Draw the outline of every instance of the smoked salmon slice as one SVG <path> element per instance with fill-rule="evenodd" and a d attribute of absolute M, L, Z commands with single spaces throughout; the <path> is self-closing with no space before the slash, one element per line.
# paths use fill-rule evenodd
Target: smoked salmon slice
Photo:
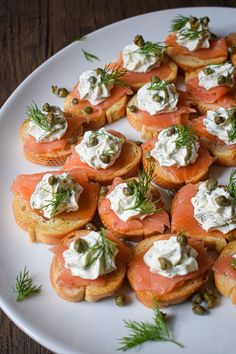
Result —
<path fill-rule="evenodd" d="M 212 260 L 209 256 L 203 242 L 196 238 L 192 239 L 189 239 L 189 245 L 195 249 L 198 253 L 197 260 L 199 267 L 198 271 L 191 272 L 186 275 L 182 276 L 176 276 L 172 278 L 168 278 L 155 273 L 150 272 L 149 267 L 144 263 L 143 258 L 148 249 L 144 252 L 137 254 L 133 257 L 129 263 L 129 269 L 132 273 L 132 286 L 134 291 L 151 291 L 159 295 L 167 294 L 176 288 L 183 286 L 186 281 L 197 278 L 202 275 L 210 268 L 212 264 Z M 167 239 L 173 235 L 162 235 L 159 239 Z"/>
<path fill-rule="evenodd" d="M 226 256 L 221 255 L 216 261 L 213 266 L 213 271 L 219 274 L 225 275 L 230 277 L 236 281 L 236 270 L 233 269 L 230 265 L 231 261 L 236 258 L 231 257 L 233 256 L 231 255 L 224 255 Z"/>

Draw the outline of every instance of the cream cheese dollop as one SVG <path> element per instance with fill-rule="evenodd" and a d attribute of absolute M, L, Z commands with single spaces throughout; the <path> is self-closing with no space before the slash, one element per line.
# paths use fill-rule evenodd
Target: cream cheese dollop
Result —
<path fill-rule="evenodd" d="M 161 47 L 159 55 L 158 55 L 142 52 L 142 50 L 139 46 L 134 43 L 133 43 L 124 47 L 122 51 L 123 65 L 127 70 L 134 72 L 144 73 L 149 71 L 153 69 L 155 67 L 159 67 L 163 57 L 163 55 L 165 51 L 165 47 Z"/>
<path fill-rule="evenodd" d="M 37 209 L 42 211 L 44 217 L 49 219 L 58 214 L 65 211 L 68 212 L 75 211 L 79 209 L 78 201 L 81 194 L 83 190 L 83 188 L 80 184 L 75 182 L 68 173 L 64 173 L 55 175 L 48 173 L 43 176 L 43 177 L 36 187 L 30 198 L 30 205 L 32 209 Z M 62 202 L 58 203 L 59 197 L 61 197 L 61 201 Z"/>
<path fill-rule="evenodd" d="M 128 187 L 127 183 L 119 183 L 106 197 L 110 202 L 110 207 L 118 217 L 121 220 L 125 222 L 135 217 L 136 218 L 143 219 L 146 215 L 147 214 L 143 214 L 140 208 L 134 208 L 136 201 L 136 197 L 134 194 L 130 195 L 126 195 L 124 192 L 127 187 Z M 150 202 L 151 200 L 151 193 L 150 195 Z"/>
<path fill-rule="evenodd" d="M 138 90 L 137 95 L 137 107 L 141 110 L 147 111 L 150 115 L 154 115 L 158 113 L 172 112 L 177 110 L 177 106 L 179 95 L 176 90 L 174 83 L 168 83 L 163 80 L 159 80 L 157 85 L 153 82 L 148 83 L 143 86 Z"/>
<path fill-rule="evenodd" d="M 76 153 L 80 156 L 81 161 L 86 163 L 95 169 L 106 169 L 113 165 L 114 163 L 120 155 L 122 147 L 123 140 L 116 136 L 108 132 L 104 127 L 99 130 L 95 131 L 87 131 L 84 136 L 80 144 L 76 145 L 75 149 Z"/>
<path fill-rule="evenodd" d="M 193 138 L 190 144 L 186 146 L 177 147 L 176 142 L 179 136 L 178 132 L 177 127 L 174 126 L 169 128 L 163 129 L 158 135 L 154 148 L 151 150 L 150 155 L 162 166 L 170 166 L 181 167 L 186 166 L 195 162 L 198 156 L 198 152 L 200 145 L 197 136 L 193 135 L 191 137 Z"/>
<path fill-rule="evenodd" d="M 150 268 L 150 272 L 163 276 L 167 278 L 172 278 L 176 276 L 181 276 L 198 270 L 198 263 L 196 259 L 198 255 L 198 253 L 195 249 L 188 245 L 182 247 L 178 241 L 176 236 L 172 236 L 166 240 L 160 240 L 154 241 L 153 245 L 144 255 L 143 259 L 145 264 Z M 166 269 L 162 269 L 160 261 L 160 258 L 169 261 L 171 266 Z"/>
<path fill-rule="evenodd" d="M 102 69 L 98 70 L 88 70 L 82 73 L 79 78 L 78 89 L 81 100 L 82 99 L 86 100 L 91 104 L 95 106 L 102 102 L 107 98 L 110 97 L 111 93 L 110 92 L 113 87 L 113 83 L 110 82 L 109 85 L 105 84 L 102 80 L 101 71 Z"/>
<path fill-rule="evenodd" d="M 191 22 L 192 17 L 190 17 L 190 21 L 186 22 L 186 23 L 180 30 L 176 31 L 176 42 L 180 45 L 186 48 L 190 51 L 194 51 L 201 48 L 209 48 L 210 46 L 210 42 L 212 35 L 210 31 L 209 32 L 208 24 L 204 23 L 203 23 L 202 19 L 197 19 L 193 26 Z M 190 35 L 193 30 L 196 35 L 192 38 L 192 40 Z M 194 30 L 193 28 L 194 25 Z"/>
<path fill-rule="evenodd" d="M 219 186 L 212 190 L 207 189 L 207 182 L 200 182 L 199 185 L 198 191 L 195 196 L 191 198 L 191 202 L 193 206 L 194 210 L 194 217 L 201 226 L 205 231 L 211 231 L 216 230 L 220 231 L 225 234 L 236 228 L 236 216 L 235 203 L 226 188 L 222 186 Z M 223 199 L 227 201 L 224 206 L 219 205 L 219 199 Z"/>
<path fill-rule="evenodd" d="M 222 107 L 221 107 L 216 110 L 217 111 L 208 110 L 207 113 L 206 117 L 203 118 L 203 123 L 209 133 L 216 136 L 227 145 L 231 145 L 236 143 L 236 137 L 231 139 L 230 136 L 230 131 L 232 131 L 233 125 L 233 120 L 236 120 L 236 111 L 232 109 L 226 109 Z"/>
<path fill-rule="evenodd" d="M 226 86 L 233 87 L 234 83 L 234 67 L 231 63 L 227 62 L 223 64 L 211 65 L 206 66 L 204 69 L 200 70 L 198 74 L 199 86 L 203 87 L 207 90 L 211 89 L 211 88 L 223 85 Z"/>
<path fill-rule="evenodd" d="M 103 244 L 103 240 L 101 235 L 99 232 L 91 231 L 90 233 L 80 238 L 82 240 L 87 244 L 86 250 L 82 252 L 78 252 L 75 247 L 75 241 L 71 242 L 69 248 L 63 252 L 63 256 L 65 263 L 65 268 L 70 269 L 72 275 L 82 277 L 80 278 L 94 280 L 101 276 L 109 273 L 117 269 L 115 262 L 115 258 L 119 251 L 116 244 L 107 239 L 106 241 L 109 251 L 105 253 L 105 263 L 104 260 L 104 253 L 100 251 Z M 89 268 L 87 265 L 90 260 L 91 261 L 91 255 L 96 259 Z M 95 253 L 91 253 L 91 249 L 95 247 L 96 246 L 97 250 Z"/>
<path fill-rule="evenodd" d="M 67 130 L 68 126 L 67 119 L 66 121 L 64 113 L 59 107 L 55 106 L 51 106 L 51 112 L 47 112 L 42 110 L 41 113 L 45 116 L 44 119 L 46 119 L 47 123 L 45 126 L 37 124 L 35 120 L 29 119 L 28 124 L 27 130 L 27 134 L 35 138 L 35 139 L 37 143 L 46 142 L 51 142 L 56 140 L 60 140 L 63 137 Z M 50 114 L 54 117 L 49 121 L 48 118 L 48 114 Z"/>

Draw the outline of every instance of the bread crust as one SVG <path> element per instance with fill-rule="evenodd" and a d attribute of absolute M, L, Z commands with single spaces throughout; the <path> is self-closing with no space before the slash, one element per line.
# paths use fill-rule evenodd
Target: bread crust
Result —
<path fill-rule="evenodd" d="M 25 158 L 30 162 L 41 165 L 48 166 L 60 166 L 64 164 L 67 158 L 67 157 L 71 155 L 71 147 L 75 144 L 70 144 L 69 142 L 64 150 L 60 149 L 55 151 L 43 153 L 36 153 L 32 151 L 27 150 L 23 148 L 23 153 Z M 28 135 L 27 134 L 28 123 L 26 119 L 21 125 L 20 128 L 20 137 L 23 143 L 23 145 L 26 140 Z M 83 131 L 83 129 L 82 125 L 77 129 L 76 133 L 76 137 L 82 135 Z"/>
<path fill-rule="evenodd" d="M 227 297 L 230 297 L 232 303 L 236 305 L 236 280 L 233 279 L 229 276 L 224 274 L 220 274 L 216 272 L 214 272 L 214 279 L 216 288 L 218 289 L 221 294 Z M 231 241 L 224 247 L 219 257 L 220 258 L 231 255 L 235 253 L 236 253 L 236 241 Z"/>
<path fill-rule="evenodd" d="M 85 120 L 84 130 L 93 130 L 98 129 L 105 125 L 106 123 L 110 124 L 115 121 L 125 116 L 126 109 L 126 105 L 128 100 L 127 94 L 125 94 L 119 98 L 119 100 L 110 106 L 105 109 L 100 109 L 99 113 L 95 115 L 91 115 L 91 117 L 82 110 L 78 108 L 77 104 L 72 105 L 72 101 L 74 97 L 71 93 L 66 97 L 64 104 L 64 111 L 68 113 L 72 114 L 79 117 L 83 123 Z"/>
<path fill-rule="evenodd" d="M 74 212 L 70 212 L 68 213 L 64 212 L 57 215 L 53 218 L 49 219 L 44 218 L 40 213 L 35 210 L 31 209 L 30 205 L 23 199 L 19 193 L 15 193 L 13 200 L 13 212 L 17 223 L 23 230 L 27 231 L 31 242 L 39 242 L 53 244 L 58 243 L 65 235 L 74 230 L 81 229 L 84 225 L 92 220 L 96 211 L 99 192 L 99 187 L 97 184 L 97 189 L 89 189 L 81 193 L 80 202 L 83 207 Z"/>
<path fill-rule="evenodd" d="M 206 139 L 201 138 L 200 140 L 202 140 L 207 148 L 216 159 L 215 163 L 218 165 L 222 166 L 231 167 L 235 167 L 236 165 L 236 147 L 228 148 L 224 148 L 224 145 L 218 144 L 210 141 Z"/>
<path fill-rule="evenodd" d="M 147 307 L 155 308 L 157 304 L 161 307 L 182 303 L 184 301 L 188 298 L 199 289 L 201 288 L 208 279 L 208 272 L 206 272 L 197 278 L 195 279 L 185 281 L 183 286 L 174 289 L 168 293 L 162 295 L 158 295 L 154 292 L 149 290 L 135 291 L 134 288 L 135 287 L 134 283 L 135 279 L 134 279 L 131 266 L 128 263 L 128 268 L 127 275 L 129 282 L 132 288 L 135 292 L 136 298 Z M 146 251 L 151 247 L 154 241 L 158 240 L 161 236 L 153 236 L 140 242 L 134 249 L 134 256 Z M 171 236 L 170 234 L 166 236 Z"/>
<path fill-rule="evenodd" d="M 58 261 L 57 257 L 55 255 L 51 264 L 50 273 L 50 277 L 51 283 L 57 294 L 64 299 L 68 301 L 74 302 L 78 302 L 84 300 L 90 302 L 94 302 L 106 297 L 112 296 L 119 290 L 123 283 L 124 278 L 126 273 L 126 264 L 121 264 L 115 271 L 110 273 L 106 275 L 107 283 L 103 286 L 97 286 L 91 285 L 76 287 L 72 287 L 68 288 L 59 284 L 57 280 L 63 267 Z M 60 242 L 64 245 L 68 245 L 69 241 L 75 240 L 91 232 L 87 230 L 78 230 L 69 234 Z"/>

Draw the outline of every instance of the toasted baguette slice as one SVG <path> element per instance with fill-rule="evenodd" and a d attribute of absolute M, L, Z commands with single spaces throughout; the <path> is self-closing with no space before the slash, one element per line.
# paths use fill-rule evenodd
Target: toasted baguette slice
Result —
<path fill-rule="evenodd" d="M 95 107 L 96 111 L 90 114 L 86 114 L 83 109 L 86 105 L 83 105 L 83 108 L 78 104 L 73 104 L 73 100 L 75 96 L 69 93 L 65 100 L 64 107 L 64 111 L 72 114 L 78 116 L 78 118 L 87 123 L 83 126 L 87 130 L 93 130 L 98 129 L 105 125 L 106 123 L 110 124 L 115 121 L 125 116 L 126 109 L 126 105 L 128 100 L 127 94 L 123 94 L 116 102 L 111 104 L 111 105 L 104 109 L 100 109 Z M 89 102 L 88 104 L 87 106 L 89 106 Z"/>
<path fill-rule="evenodd" d="M 122 285 L 126 272 L 126 263 L 128 260 L 124 263 L 118 265 L 120 266 L 114 271 L 106 275 L 106 284 L 101 286 L 96 286 L 91 283 L 84 286 L 80 286 L 66 287 L 61 284 L 57 280 L 64 266 L 59 262 L 57 257 L 54 256 L 51 266 L 50 271 L 50 275 L 51 283 L 57 294 L 62 298 L 68 301 L 74 302 L 78 302 L 84 300 L 90 302 L 94 302 L 106 297 L 112 296 L 119 290 Z M 69 243 L 89 233 L 89 230 L 79 230 L 71 233 L 61 240 L 61 244 L 68 247 Z M 129 247 L 125 246 L 128 251 Z M 130 256 L 131 254 L 131 248 L 130 251 Z"/>
<path fill-rule="evenodd" d="M 22 229 L 28 232 L 30 241 L 54 244 L 58 243 L 65 235 L 74 230 L 81 229 L 84 225 L 92 220 L 96 211 L 99 192 L 99 187 L 82 191 L 79 201 L 80 208 L 76 211 L 67 213 L 65 212 L 59 214 L 50 219 L 44 218 L 40 213 L 35 210 L 31 209 L 30 205 L 23 199 L 19 193 L 15 193 L 13 201 L 13 210 L 16 222 Z"/>
<path fill-rule="evenodd" d="M 71 148 L 74 144 L 68 142 L 65 149 L 59 149 L 51 152 L 39 153 L 35 153 L 37 152 L 27 150 L 23 148 L 24 157 L 29 161 L 36 164 L 47 166 L 59 166 L 63 165 L 67 158 L 67 157 L 71 155 Z M 27 140 L 28 134 L 27 136 L 28 123 L 26 119 L 21 125 L 20 128 L 20 137 L 23 143 Z M 83 128 L 82 123 L 74 133 L 73 137 L 77 137 L 82 135 L 83 131 Z"/>
<path fill-rule="evenodd" d="M 161 307 L 182 303 L 184 301 L 201 288 L 208 279 L 208 272 L 206 272 L 197 278 L 196 279 L 186 280 L 182 286 L 174 288 L 173 290 L 166 294 L 158 295 L 154 292 L 149 290 L 142 290 L 135 291 L 135 281 L 132 270 L 132 267 L 128 263 L 128 269 L 127 274 L 129 282 L 132 288 L 135 292 L 137 299 L 146 306 L 153 308 L 157 306 L 157 303 Z M 134 257 L 147 251 L 152 246 L 154 241 L 160 239 L 160 236 L 153 236 L 140 242 L 134 249 Z"/>
<path fill-rule="evenodd" d="M 226 38 L 227 43 L 230 54 L 230 59 L 233 65 L 236 66 L 236 32 L 232 32 L 234 33 L 230 33 Z"/>
<path fill-rule="evenodd" d="M 235 167 L 236 165 L 236 147 L 231 147 L 229 146 L 228 148 L 223 145 L 212 142 L 206 139 L 200 139 L 203 141 L 207 148 L 216 159 L 215 163 L 220 166 Z"/>
<path fill-rule="evenodd" d="M 236 280 L 235 280 L 228 275 L 222 274 L 215 272 L 214 273 L 214 279 L 216 288 L 218 289 L 221 294 L 227 297 L 231 298 L 232 303 L 236 305 Z M 236 241 L 230 241 L 224 248 L 221 253 L 219 257 L 219 259 L 221 259 L 225 257 L 230 256 L 236 253 Z"/>

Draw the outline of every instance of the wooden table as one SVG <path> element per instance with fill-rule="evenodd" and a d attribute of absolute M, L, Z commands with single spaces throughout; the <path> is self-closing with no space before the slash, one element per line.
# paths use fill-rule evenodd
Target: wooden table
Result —
<path fill-rule="evenodd" d="M 12 0 L 6 1 L 0 0 L 0 104 L 2 105 L 15 88 L 37 67 L 56 52 L 74 40 L 76 36 L 86 34 L 99 28 L 122 19 L 152 11 L 169 8 L 192 6 L 227 6 L 236 7 L 236 0 L 219 0 L 215 1 L 193 0 L 184 1 L 174 0 L 96 0 L 22 0 L 18 1 Z M 31 354 L 35 353 L 46 354 L 52 353 L 35 342 L 26 335 L 10 321 L 0 309 L 0 354 L 7 354 L 15 353 Z"/>

